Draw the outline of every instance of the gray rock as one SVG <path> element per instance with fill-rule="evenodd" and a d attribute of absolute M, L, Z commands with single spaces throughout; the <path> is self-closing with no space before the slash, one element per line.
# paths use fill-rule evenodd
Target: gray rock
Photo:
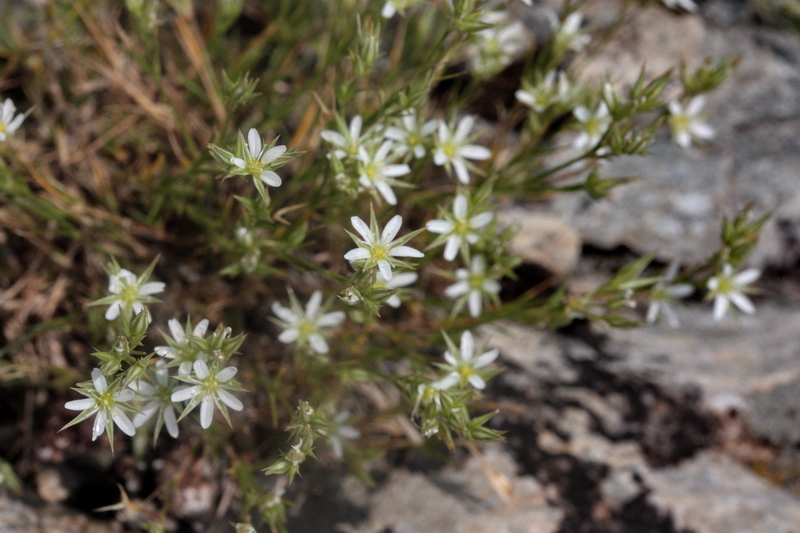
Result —
<path fill-rule="evenodd" d="M 458 533 L 522 533 L 533 531 L 540 533 L 551 533 L 557 530 L 563 513 L 548 505 L 541 485 L 531 476 L 517 476 L 515 462 L 500 445 L 486 446 L 483 453 L 470 458 L 461 466 L 447 466 L 441 473 L 426 475 L 400 470 L 393 471 L 385 484 L 368 498 L 369 517 L 359 526 L 340 525 L 339 530 L 348 533 L 376 533 L 389 529 L 396 533 L 416 533 L 422 531 L 435 531 Z"/>
<path fill-rule="evenodd" d="M 690 528 L 697 533 L 796 533 L 800 522 L 800 503 L 789 494 L 769 484 L 721 453 L 709 452 L 700 455 L 675 467 L 647 472 L 646 480 L 652 489 L 650 497 L 656 505 L 670 510 L 678 526 Z"/>
<path fill-rule="evenodd" d="M 800 158 L 800 41 L 795 34 L 771 28 L 740 24 L 722 28 L 709 26 L 697 15 L 674 16 L 661 10 L 647 10 L 623 31 L 624 35 L 582 70 L 584 78 L 598 79 L 604 71 L 619 85 L 629 84 L 644 61 L 654 76 L 684 58 L 693 66 L 704 56 L 719 58 L 738 53 L 742 61 L 730 80 L 708 96 L 705 112 L 717 135 L 710 143 L 685 150 L 670 144 L 667 133 L 661 135 L 651 147 L 652 156 L 621 158 L 608 164 L 603 171 L 606 176 L 636 176 L 642 179 L 615 189 L 608 201 L 594 202 L 580 195 L 557 197 L 553 206 L 589 243 L 606 248 L 625 245 L 640 253 L 655 252 L 664 262 L 677 259 L 687 263 L 702 261 L 718 247 L 721 221 L 751 202 L 757 215 L 775 211 L 776 216 L 766 227 L 751 260 L 753 265 L 793 265 L 800 253 L 792 238 L 800 233 L 797 211 Z M 679 87 L 673 86 L 666 91 L 668 99 L 679 95 Z"/>

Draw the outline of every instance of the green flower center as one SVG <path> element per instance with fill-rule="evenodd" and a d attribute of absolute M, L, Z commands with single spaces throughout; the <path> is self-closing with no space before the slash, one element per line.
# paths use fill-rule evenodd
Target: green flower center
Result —
<path fill-rule="evenodd" d="M 482 290 L 485 279 L 485 276 L 481 273 L 472 273 L 469 277 L 469 285 L 472 290 Z"/>
<path fill-rule="evenodd" d="M 447 158 L 451 160 L 454 159 L 458 151 L 458 147 L 452 142 L 448 141 L 441 146 L 441 148 Z"/>
<path fill-rule="evenodd" d="M 247 172 L 254 176 L 259 176 L 263 173 L 264 169 L 264 163 L 260 160 L 254 159 L 250 160 L 246 163 L 246 167 Z"/>
<path fill-rule="evenodd" d="M 474 370 L 471 366 L 467 365 L 462 365 L 458 367 L 457 372 L 463 381 L 467 381 L 470 376 L 474 374 Z"/>

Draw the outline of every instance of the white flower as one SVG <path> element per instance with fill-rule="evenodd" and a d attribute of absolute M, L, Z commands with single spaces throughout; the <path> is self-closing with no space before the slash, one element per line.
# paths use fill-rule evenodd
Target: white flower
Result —
<path fill-rule="evenodd" d="M 323 354 L 328 353 L 329 347 L 319 329 L 331 327 L 341 324 L 347 316 L 342 311 L 320 314 L 323 294 L 319 291 L 314 291 L 306 306 L 304 311 L 291 291 L 290 296 L 292 309 L 288 309 L 277 302 L 272 304 L 273 313 L 281 320 L 275 321 L 285 330 L 279 335 L 278 340 L 284 343 L 296 342 L 299 347 L 308 344 L 316 353 Z"/>
<path fill-rule="evenodd" d="M 4 141 L 7 139 L 7 135 L 15 132 L 22 123 L 25 118 L 25 114 L 19 114 L 15 117 L 16 108 L 13 102 L 9 97 L 4 102 L 2 108 L 0 111 L 0 141 Z"/>
<path fill-rule="evenodd" d="M 590 41 L 591 37 L 581 30 L 583 18 L 580 12 L 573 12 L 567 16 L 565 20 L 561 24 L 556 18 L 550 19 L 555 32 L 554 41 L 557 48 L 573 50 L 577 52 L 583 49 Z"/>
<path fill-rule="evenodd" d="M 125 269 L 120 269 L 117 273 L 110 275 L 108 290 L 113 294 L 92 303 L 97 304 L 111 304 L 104 316 L 108 320 L 112 320 L 118 317 L 121 311 L 132 311 L 138 315 L 144 308 L 143 304 L 157 302 L 151 295 L 162 292 L 166 285 L 162 282 L 145 282 L 149 276 L 148 272 L 139 277 Z"/>
<path fill-rule="evenodd" d="M 439 125 L 437 120 L 430 120 L 421 125 L 419 123 L 414 109 L 408 109 L 401 114 L 399 126 L 391 126 L 387 128 L 384 134 L 386 138 L 393 140 L 396 144 L 395 149 L 399 155 L 403 155 L 409 152 L 413 153 L 414 157 L 419 159 L 425 156 L 426 152 L 425 143 L 425 139 L 434 133 Z"/>
<path fill-rule="evenodd" d="M 179 367 L 178 375 L 183 376 L 190 375 L 193 363 L 197 360 L 207 360 L 209 356 L 197 347 L 193 340 L 202 340 L 205 336 L 209 323 L 208 319 L 203 319 L 191 330 L 191 322 L 188 322 L 185 330 L 176 319 L 169 319 L 168 324 L 172 336 L 164 336 L 169 346 L 156 346 L 154 350 L 156 354 L 169 359 L 175 359 Z"/>
<path fill-rule="evenodd" d="M 95 440 L 107 430 L 109 439 L 113 447 L 113 425 L 115 424 L 127 435 L 132 436 L 136 433 L 134 425 L 122 409 L 132 409 L 125 403 L 134 398 L 134 391 L 127 389 L 119 390 L 119 382 L 114 382 L 110 388 L 106 379 L 98 368 L 92 370 L 92 381 L 91 385 L 82 384 L 76 391 L 88 398 L 70 401 L 65 404 L 66 409 L 84 411 L 63 428 L 69 427 L 95 414 L 96 416 L 93 425 L 92 440 Z"/>
<path fill-rule="evenodd" d="M 470 270 L 462 268 L 457 270 L 455 274 L 458 281 L 445 289 L 444 294 L 451 298 L 460 298 L 453 311 L 458 312 L 464 304 L 464 297 L 468 304 L 470 315 L 474 318 L 480 317 L 484 293 L 491 299 L 496 299 L 500 289 L 500 285 L 497 281 L 486 276 L 485 267 L 485 262 L 482 256 L 473 256 Z"/>
<path fill-rule="evenodd" d="M 390 290 L 394 290 L 409 286 L 416 282 L 418 279 L 418 274 L 415 272 L 402 272 L 404 273 L 395 274 L 390 281 L 387 281 L 379 274 L 376 279 L 374 287 Z M 399 308 L 402 303 L 400 297 L 396 294 L 394 294 L 386 300 L 386 304 L 394 308 Z"/>
<path fill-rule="evenodd" d="M 331 450 L 335 457 L 341 460 L 343 457 L 343 440 L 352 440 L 360 438 L 361 432 L 357 429 L 351 426 L 345 425 L 350 417 L 350 413 L 346 411 L 337 414 L 333 419 L 333 427 L 330 432 L 325 433 L 331 446 Z"/>
<path fill-rule="evenodd" d="M 392 266 L 411 266 L 406 263 L 395 258 L 401 257 L 412 257 L 419 258 L 424 257 L 423 253 L 404 244 L 416 234 L 409 234 L 402 238 L 394 240 L 402 224 L 402 219 L 401 215 L 395 215 L 386 225 L 382 233 L 378 237 L 378 227 L 373 213 L 372 212 L 370 226 L 357 216 L 351 217 L 351 223 L 361 237 L 360 239 L 348 231 L 358 247 L 347 252 L 343 257 L 352 264 L 366 270 L 377 268 L 383 278 L 388 281 L 392 280 Z"/>
<path fill-rule="evenodd" d="M 237 157 L 231 157 L 230 162 L 236 167 L 245 173 L 259 179 L 266 184 L 273 187 L 277 187 L 282 184 L 282 180 L 275 172 L 270 169 L 271 164 L 286 151 L 286 146 L 280 145 L 264 150 L 261 138 L 256 129 L 252 128 L 248 131 L 247 150 L 244 155 L 245 159 Z"/>
<path fill-rule="evenodd" d="M 171 396 L 171 402 L 190 401 L 179 418 L 184 417 L 199 404 L 201 426 L 205 429 L 211 425 L 215 404 L 230 425 L 230 421 L 226 406 L 236 411 L 242 411 L 243 403 L 227 390 L 242 390 L 236 381 L 232 379 L 237 372 L 236 368 L 231 366 L 220 369 L 214 364 L 210 370 L 205 361 L 199 360 L 193 363 L 194 376 L 180 377 L 181 380 L 187 382 L 190 386 L 174 392 Z"/>
<path fill-rule="evenodd" d="M 349 157 L 356 157 L 358 153 L 358 149 L 362 142 L 361 131 L 363 122 L 360 115 L 357 115 L 352 118 L 348 129 L 342 122 L 340 125 L 345 132 L 344 134 L 333 130 L 322 130 L 321 135 L 322 139 L 336 147 L 334 154 L 337 158 L 342 159 Z"/>
<path fill-rule="evenodd" d="M 170 436 L 174 438 L 178 438 L 179 432 L 175 410 L 171 397 L 176 381 L 170 380 L 168 370 L 164 361 L 160 360 L 156 364 L 153 384 L 140 380 L 129 385 L 131 389 L 137 392 L 138 397 L 147 401 L 145 405 L 139 409 L 139 413 L 134 416 L 133 423 L 136 428 L 140 427 L 148 421 L 154 414 L 158 413 L 154 435 L 155 440 L 158 436 L 164 424 Z"/>
<path fill-rule="evenodd" d="M 747 290 L 746 286 L 755 281 L 760 275 L 760 269 L 747 269 L 737 274 L 733 273 L 733 267 L 729 264 L 725 264 L 720 273 L 709 279 L 707 285 L 709 296 L 714 298 L 714 307 L 713 316 L 716 321 L 720 321 L 726 314 L 731 303 L 744 313 L 755 314 L 755 308 L 752 302 L 745 294 Z"/>
<path fill-rule="evenodd" d="M 389 205 L 397 205 L 396 197 L 390 185 L 401 186 L 406 185 L 405 183 L 392 179 L 412 172 L 408 164 L 389 164 L 387 160 L 392 150 L 392 142 L 387 140 L 374 152 L 370 152 L 363 146 L 358 147 L 359 175 L 359 183 L 365 188 L 377 190 Z"/>
<path fill-rule="evenodd" d="M 468 202 L 466 196 L 457 193 L 453 205 L 453 216 L 446 216 L 446 220 L 437 219 L 429 221 L 426 225 L 427 230 L 447 238 L 443 257 L 448 261 L 454 260 L 459 250 L 465 242 L 471 244 L 478 243 L 480 236 L 479 230 L 491 222 L 494 215 L 490 212 L 484 212 L 468 218 Z M 439 244 L 439 238 L 433 244 Z"/>
<path fill-rule="evenodd" d="M 525 82 L 523 82 L 523 89 L 516 91 L 515 96 L 520 102 L 540 113 L 555 103 L 569 102 L 572 98 L 570 85 L 565 73 L 561 71 L 550 70 L 536 86 L 525 88 Z"/>
<path fill-rule="evenodd" d="M 447 365 L 441 366 L 452 371 L 441 380 L 436 388 L 440 390 L 446 390 L 457 383 L 464 384 L 468 383 L 476 389 L 481 390 L 485 388 L 486 384 L 482 376 L 476 371 L 491 364 L 499 355 L 499 349 L 489 350 L 476 357 L 473 337 L 470 331 L 464 331 L 461 337 L 459 350 L 445 351 L 444 355 Z"/>
<path fill-rule="evenodd" d="M 693 138 L 707 140 L 714 137 L 714 130 L 705 122 L 701 118 L 700 111 L 704 105 L 705 99 L 701 96 L 695 96 L 688 104 L 685 109 L 678 101 L 673 101 L 668 104 L 669 113 L 670 113 L 669 121 L 671 128 L 673 141 L 680 146 L 684 148 L 691 146 Z"/>
<path fill-rule="evenodd" d="M 506 12 L 486 12 L 481 15 L 480 20 L 491 27 L 478 31 L 476 36 L 479 41 L 477 45 L 477 51 L 472 61 L 473 67 L 476 72 L 485 76 L 497 72 L 510 63 L 513 58 L 525 45 L 525 28 L 521 22 L 515 21 L 509 24 L 503 24 L 507 21 Z"/>
<path fill-rule="evenodd" d="M 679 7 L 687 11 L 692 12 L 697 12 L 698 7 L 693 0 L 662 0 L 663 4 L 667 7 L 674 10 Z"/>
<path fill-rule="evenodd" d="M 695 290 L 692 285 L 683 283 L 679 284 L 673 284 L 671 283 L 676 277 L 679 265 L 677 262 L 673 262 L 668 268 L 661 280 L 656 283 L 650 293 L 650 304 L 647 311 L 646 318 L 646 323 L 650 324 L 654 324 L 660 315 L 664 317 L 670 327 L 675 328 L 679 327 L 680 323 L 674 311 L 671 306 L 677 300 L 689 296 Z"/>
<path fill-rule="evenodd" d="M 454 168 L 459 181 L 464 184 L 468 184 L 470 180 L 468 170 L 469 163 L 465 159 L 484 160 L 490 158 L 492 154 L 490 150 L 481 146 L 469 144 L 468 136 L 476 120 L 471 116 L 462 117 L 454 133 L 443 121 L 439 121 L 438 135 L 436 141 L 436 148 L 434 152 L 434 163 L 439 166 L 445 166 L 448 172 Z"/>
<path fill-rule="evenodd" d="M 583 150 L 589 150 L 595 147 L 600 141 L 607 131 L 612 121 L 608 107 L 605 102 L 601 102 L 593 114 L 590 110 L 584 106 L 578 106 L 574 109 L 573 113 L 580 123 L 582 130 L 573 142 L 574 147 Z"/>

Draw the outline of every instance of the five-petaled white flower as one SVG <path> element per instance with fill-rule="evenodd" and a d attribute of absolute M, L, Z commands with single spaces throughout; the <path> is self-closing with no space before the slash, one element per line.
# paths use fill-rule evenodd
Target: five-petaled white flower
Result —
<path fill-rule="evenodd" d="M 358 147 L 359 175 L 359 182 L 364 188 L 377 190 L 389 205 L 396 205 L 397 200 L 391 185 L 400 186 L 408 185 L 397 180 L 392 179 L 412 172 L 408 164 L 390 164 L 388 160 L 392 151 L 393 143 L 388 140 L 381 144 L 377 150 L 369 151 L 363 146 Z"/>
<path fill-rule="evenodd" d="M 7 135 L 15 132 L 22 123 L 25 118 L 25 114 L 19 114 L 15 116 L 16 107 L 11 99 L 7 98 L 4 102 L 2 108 L 0 111 L 0 141 L 4 141 L 7 139 Z"/>
<path fill-rule="evenodd" d="M 169 346 L 156 346 L 154 350 L 156 354 L 169 359 L 175 359 L 179 365 L 178 375 L 182 376 L 186 376 L 190 374 L 194 361 L 199 359 L 204 361 L 208 359 L 209 355 L 200 350 L 191 340 L 204 338 L 210 322 L 206 319 L 201 320 L 190 332 L 191 324 L 187 322 L 186 331 L 176 319 L 169 319 L 168 324 L 172 337 L 164 335 Z"/>
<path fill-rule="evenodd" d="M 573 113 L 580 123 L 581 130 L 578 136 L 574 139 L 573 143 L 574 147 L 583 150 L 589 150 L 595 147 L 605 134 L 611 125 L 612 119 L 607 105 L 603 100 L 593 114 L 589 109 L 584 106 L 577 106 L 573 111 Z"/>
<path fill-rule="evenodd" d="M 469 144 L 469 135 L 475 121 L 473 116 L 465 116 L 459 123 L 454 133 L 443 120 L 439 122 L 438 133 L 433 159 L 436 165 L 445 167 L 448 172 L 453 168 L 459 181 L 464 184 L 468 184 L 470 180 L 467 167 L 472 165 L 465 160 L 485 160 L 490 158 L 492 154 L 490 150 L 481 146 Z"/>
<path fill-rule="evenodd" d="M 420 125 L 416 116 L 416 112 L 413 108 L 405 111 L 401 114 L 398 126 L 389 126 L 384 133 L 385 137 L 396 142 L 395 149 L 399 155 L 404 155 L 410 151 L 418 160 L 426 155 L 425 139 L 430 136 L 436 131 L 439 121 L 434 119 L 428 121 Z"/>
<path fill-rule="evenodd" d="M 417 233 L 413 232 L 399 239 L 394 240 L 402 224 L 401 215 L 396 215 L 388 222 L 380 235 L 378 229 L 376 220 L 373 211 L 369 227 L 361 218 L 355 216 L 351 217 L 351 222 L 361 238 L 357 237 L 348 231 L 358 247 L 347 252 L 343 257 L 352 264 L 366 270 L 377 268 L 384 280 L 391 281 L 393 277 L 392 266 L 411 267 L 406 263 L 396 258 L 401 257 L 409 257 L 420 258 L 425 255 L 421 252 L 404 244 Z"/>
<path fill-rule="evenodd" d="M 104 316 L 108 320 L 112 320 L 118 317 L 121 311 L 127 311 L 132 310 L 136 315 L 143 311 L 145 303 L 158 302 L 151 295 L 162 292 L 166 285 L 162 282 L 146 282 L 149 272 L 139 277 L 126 269 L 120 269 L 117 273 L 110 275 L 108 291 L 113 294 L 92 303 L 95 304 L 111 304 Z"/>
<path fill-rule="evenodd" d="M 570 13 L 561 23 L 554 15 L 551 19 L 551 24 L 555 32 L 554 41 L 556 47 L 564 50 L 568 49 L 576 52 L 582 50 L 590 41 L 592 38 L 581 29 L 583 18 L 582 14 L 578 12 Z"/>
<path fill-rule="evenodd" d="M 462 268 L 457 270 L 455 274 L 458 281 L 445 289 L 444 294 L 451 298 L 459 298 L 453 312 L 458 312 L 463 306 L 465 299 L 471 316 L 475 319 L 481 315 L 484 294 L 491 299 L 496 299 L 500 289 L 500 284 L 494 279 L 487 277 L 484 258 L 477 255 L 472 258 L 469 270 Z"/>
<path fill-rule="evenodd" d="M 341 460 L 344 455 L 344 440 L 352 440 L 360 438 L 361 433 L 358 429 L 346 424 L 350 417 L 350 412 L 344 411 L 337 414 L 332 421 L 334 426 L 328 431 L 322 433 L 327 437 L 333 454 L 335 457 Z"/>
<path fill-rule="evenodd" d="M 278 340 L 284 343 L 296 342 L 298 346 L 309 345 L 317 354 L 326 354 L 329 350 L 328 344 L 320 331 L 321 328 L 333 327 L 342 323 L 347 316 L 342 311 L 320 314 L 323 294 L 319 291 L 314 291 L 304 311 L 292 292 L 289 293 L 291 301 L 291 310 L 276 302 L 271 305 L 274 313 L 281 320 L 275 320 L 285 330 L 279 335 Z"/>
<path fill-rule="evenodd" d="M 760 275 L 760 269 L 747 269 L 735 275 L 732 265 L 726 263 L 722 266 L 722 271 L 708 280 L 707 287 L 709 291 L 709 298 L 714 297 L 714 306 L 713 315 L 715 320 L 719 321 L 726 315 L 731 303 L 744 313 L 755 314 L 755 308 L 752 302 L 745 294 L 747 290 L 746 286 L 755 281 Z"/>
<path fill-rule="evenodd" d="M 437 246 L 444 237 L 446 240 L 444 256 L 447 261 L 454 260 L 459 250 L 465 242 L 473 245 L 479 241 L 480 234 L 479 230 L 491 222 L 494 215 L 490 212 L 483 212 L 468 218 L 468 199 L 462 194 L 457 194 L 453 204 L 453 215 L 447 215 L 445 220 L 438 219 L 429 221 L 426 225 L 426 230 L 443 235 L 432 244 Z"/>
<path fill-rule="evenodd" d="M 363 123 L 362 119 L 360 115 L 356 115 L 351 120 L 349 127 L 347 129 L 343 123 L 338 125 L 346 132 L 343 134 L 333 130 L 322 130 L 321 135 L 322 139 L 335 146 L 334 155 L 339 159 L 343 159 L 347 157 L 356 157 L 362 141 L 361 131 Z"/>
<path fill-rule="evenodd" d="M 478 371 L 492 363 L 499 355 L 499 349 L 489 350 L 476 357 L 475 352 L 474 339 L 470 331 L 464 331 L 461 337 L 459 350 L 452 349 L 454 353 L 449 350 L 445 351 L 444 356 L 447 365 L 442 365 L 444 369 L 451 370 L 449 374 L 437 382 L 434 388 L 440 390 L 446 390 L 458 383 L 463 384 L 469 384 L 476 389 L 480 390 L 484 389 L 486 385 L 485 381 Z"/>
<path fill-rule="evenodd" d="M 132 409 L 125 403 L 134 398 L 135 394 L 132 390 L 127 389 L 119 390 L 119 381 L 114 381 L 110 387 L 100 370 L 96 368 L 91 373 L 92 381 L 91 385 L 82 384 L 75 390 L 88 398 L 66 402 L 65 409 L 84 411 L 63 428 L 69 427 L 84 420 L 94 414 L 96 415 L 93 425 L 92 441 L 107 431 L 113 448 L 113 425 L 116 424 L 126 435 L 133 436 L 135 432 L 135 426 L 122 409 Z"/>
<path fill-rule="evenodd" d="M 670 114 L 669 119 L 673 141 L 680 146 L 684 148 L 691 146 L 693 139 L 709 140 L 714 137 L 714 131 L 707 123 L 702 120 L 700 112 L 704 104 L 705 100 L 703 96 L 697 96 L 691 99 L 685 109 L 683 107 L 679 101 L 673 101 L 668 104 L 668 109 Z"/>
<path fill-rule="evenodd" d="M 651 291 L 649 296 L 650 302 L 646 316 L 646 322 L 649 324 L 654 324 L 660 315 L 664 317 L 670 327 L 675 328 L 679 327 L 680 323 L 672 307 L 676 300 L 689 296 L 694 290 L 694 286 L 684 283 L 672 284 L 677 274 L 679 266 L 677 262 L 671 263 L 663 277 L 657 282 Z"/>
<path fill-rule="evenodd" d="M 566 75 L 563 71 L 549 70 L 539 83 L 534 86 L 529 85 L 523 81 L 523 89 L 517 90 L 514 95 L 520 102 L 537 112 L 540 113 L 552 105 L 559 103 L 569 102 L 572 97 L 572 90 Z"/>
<path fill-rule="evenodd" d="M 171 397 L 177 381 L 169 379 L 169 372 L 163 360 L 159 360 L 156 365 L 154 375 L 154 383 L 148 383 L 143 380 L 129 384 L 129 387 L 137 393 L 139 398 L 146 401 L 145 405 L 139 409 L 139 413 L 134 416 L 133 423 L 137 429 L 158 413 L 154 435 L 154 441 L 158 436 L 164 424 L 170 436 L 174 438 L 178 437 L 179 431 L 175 409 Z"/>
<path fill-rule="evenodd" d="M 205 429 L 211 425 L 215 404 L 230 426 L 230 420 L 226 406 L 236 411 L 242 411 L 243 403 L 227 390 L 243 391 L 236 381 L 232 379 L 237 372 L 236 368 L 231 366 L 220 369 L 217 365 L 212 365 L 210 370 L 205 361 L 199 360 L 193 363 L 194 375 L 185 377 L 178 377 L 183 381 L 190 384 L 190 386 L 173 392 L 170 401 L 175 402 L 190 401 L 181 414 L 180 419 L 184 417 L 199 404 L 201 426 Z"/>
<path fill-rule="evenodd" d="M 231 157 L 230 162 L 236 167 L 245 173 L 249 174 L 270 186 L 277 187 L 282 184 L 282 180 L 270 167 L 275 160 L 286 152 L 286 146 L 280 145 L 269 148 L 264 150 L 261 137 L 256 129 L 252 128 L 248 131 L 247 144 L 247 149 L 244 155 L 244 159 L 237 157 Z"/>
<path fill-rule="evenodd" d="M 492 11 L 487 11 L 480 16 L 480 21 L 490 26 L 477 32 L 476 36 L 478 40 L 476 53 L 473 58 L 472 62 L 474 70 L 480 75 L 486 76 L 499 71 L 510 63 L 514 56 L 525 46 L 526 39 L 524 26 L 519 20 L 508 23 L 508 18 L 506 12 Z"/>

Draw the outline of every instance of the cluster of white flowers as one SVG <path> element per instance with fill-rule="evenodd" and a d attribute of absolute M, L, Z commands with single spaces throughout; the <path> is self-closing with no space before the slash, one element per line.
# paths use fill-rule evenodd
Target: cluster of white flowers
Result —
<path fill-rule="evenodd" d="M 200 404 L 200 424 L 204 429 L 210 427 L 215 406 L 230 424 L 227 408 L 240 411 L 244 404 L 230 392 L 243 390 L 238 382 L 232 379 L 238 370 L 234 366 L 223 366 L 244 338 L 231 339 L 231 328 L 220 327 L 207 338 L 208 320 L 202 320 L 194 327 L 188 321 L 184 329 L 176 319 L 168 321 L 171 336 L 165 335 L 168 344 L 155 347 L 154 355 L 161 357 L 133 377 L 123 374 L 109 379 L 100 367 L 93 369 L 90 382 L 81 383 L 74 390 L 87 398 L 66 402 L 66 409 L 83 411 L 64 428 L 69 427 L 94 415 L 93 440 L 107 431 L 113 448 L 113 424 L 117 425 L 126 435 L 133 436 L 137 429 L 156 416 L 154 438 L 158 437 L 162 427 L 166 426 L 168 434 L 174 438 L 179 436 L 178 422 Z M 162 282 L 146 282 L 152 267 L 139 277 L 125 269 L 117 269 L 110 274 L 109 291 L 113 294 L 92 303 L 110 305 L 105 318 L 113 319 L 119 317 L 121 312 L 132 312 L 136 317 L 148 312 L 143 304 L 155 301 L 150 295 L 165 290 Z M 177 373 L 170 375 L 170 368 L 177 368 Z M 135 413 L 132 421 L 126 413 Z M 176 408 L 182 412 L 177 417 Z"/>

